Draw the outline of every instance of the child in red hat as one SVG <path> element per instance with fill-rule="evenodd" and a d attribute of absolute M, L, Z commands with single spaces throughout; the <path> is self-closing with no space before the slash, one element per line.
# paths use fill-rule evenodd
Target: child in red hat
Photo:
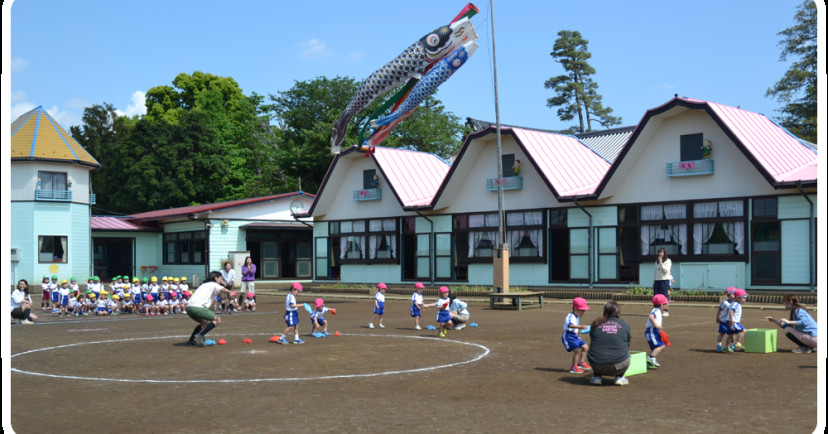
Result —
<path fill-rule="evenodd" d="M 662 340 L 663 322 L 663 314 L 669 302 L 666 296 L 662 294 L 657 294 L 652 298 L 653 308 L 648 316 L 645 332 L 645 337 L 651 350 L 650 354 L 647 358 L 647 366 L 651 369 L 656 369 L 660 367 L 657 357 L 667 344 Z"/>
<path fill-rule="evenodd" d="M 563 327 L 563 334 L 561 340 L 566 350 L 573 353 L 572 360 L 572 365 L 569 371 L 571 373 L 582 373 L 586 370 L 593 369 L 586 363 L 586 357 L 589 347 L 579 336 L 580 330 L 588 330 L 589 326 L 579 324 L 580 319 L 586 311 L 590 309 L 585 299 L 581 297 L 575 297 L 573 301 L 572 311 L 566 316 Z"/>

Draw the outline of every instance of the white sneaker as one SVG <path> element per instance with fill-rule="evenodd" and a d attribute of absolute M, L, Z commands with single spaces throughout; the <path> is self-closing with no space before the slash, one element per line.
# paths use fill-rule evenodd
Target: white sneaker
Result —
<path fill-rule="evenodd" d="M 374 327 L 374 324 L 373 323 L 369 323 L 369 324 L 368 328 L 371 329 L 375 328 Z"/>
<path fill-rule="evenodd" d="M 592 378 L 590 380 L 590 384 L 595 385 L 601 385 L 602 383 L 602 378 L 599 376 L 592 376 Z"/>
<path fill-rule="evenodd" d="M 629 382 L 627 378 L 622 376 L 623 377 L 616 377 L 614 385 L 624 386 L 629 384 Z"/>
<path fill-rule="evenodd" d="M 378 324 L 379 328 L 385 328 L 385 326 L 381 323 Z"/>
<path fill-rule="evenodd" d="M 421 330 L 422 328 L 418 325 L 413 329 L 417 330 Z"/>
<path fill-rule="evenodd" d="M 460 330 L 465 327 L 466 327 L 466 325 L 465 323 L 461 323 L 459 324 L 454 326 L 454 330 Z"/>
<path fill-rule="evenodd" d="M 34 322 L 29 320 L 24 319 L 20 321 L 20 324 L 28 325 L 29 324 L 34 324 Z"/>
<path fill-rule="evenodd" d="M 662 315 L 664 317 L 668 317 L 670 316 L 668 311 L 664 311 Z"/>

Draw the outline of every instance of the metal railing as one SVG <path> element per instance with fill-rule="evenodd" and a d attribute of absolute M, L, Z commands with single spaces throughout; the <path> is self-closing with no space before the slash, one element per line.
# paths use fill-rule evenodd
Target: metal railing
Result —
<path fill-rule="evenodd" d="M 354 190 L 353 197 L 355 201 L 381 200 L 382 196 L 382 191 L 379 187 L 370 189 Z"/>
<path fill-rule="evenodd" d="M 35 200 L 52 201 L 72 201 L 72 191 L 68 190 L 50 190 L 37 189 L 35 192 Z"/>
<path fill-rule="evenodd" d="M 490 178 L 486 180 L 486 185 L 487 191 L 498 191 L 498 186 L 501 185 L 503 186 L 503 190 L 519 190 L 523 188 L 523 176 L 508 176 L 510 177 L 496 178 Z"/>
<path fill-rule="evenodd" d="M 673 177 L 714 174 L 714 160 L 710 159 L 703 159 L 701 160 L 670 162 L 666 163 L 666 177 Z"/>

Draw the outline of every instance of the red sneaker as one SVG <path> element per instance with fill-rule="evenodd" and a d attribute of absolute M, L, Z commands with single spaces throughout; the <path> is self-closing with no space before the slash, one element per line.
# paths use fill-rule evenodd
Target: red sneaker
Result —
<path fill-rule="evenodd" d="M 592 369 L 590 365 L 589 365 L 585 362 L 579 362 L 578 365 L 578 367 L 584 370 L 590 370 Z"/>
<path fill-rule="evenodd" d="M 569 373 L 584 373 L 584 372 L 580 367 L 576 366 L 572 366 L 569 371 Z"/>

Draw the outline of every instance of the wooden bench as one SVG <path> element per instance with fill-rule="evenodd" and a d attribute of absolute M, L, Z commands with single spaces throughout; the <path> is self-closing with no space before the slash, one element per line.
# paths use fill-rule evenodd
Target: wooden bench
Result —
<path fill-rule="evenodd" d="M 495 293 L 489 294 L 491 309 L 500 309 L 521 310 L 531 308 L 543 308 L 543 293 L 539 292 L 513 292 L 511 293 Z M 530 299 L 537 296 L 537 302 L 531 301 L 524 301 L 524 297 Z"/>

